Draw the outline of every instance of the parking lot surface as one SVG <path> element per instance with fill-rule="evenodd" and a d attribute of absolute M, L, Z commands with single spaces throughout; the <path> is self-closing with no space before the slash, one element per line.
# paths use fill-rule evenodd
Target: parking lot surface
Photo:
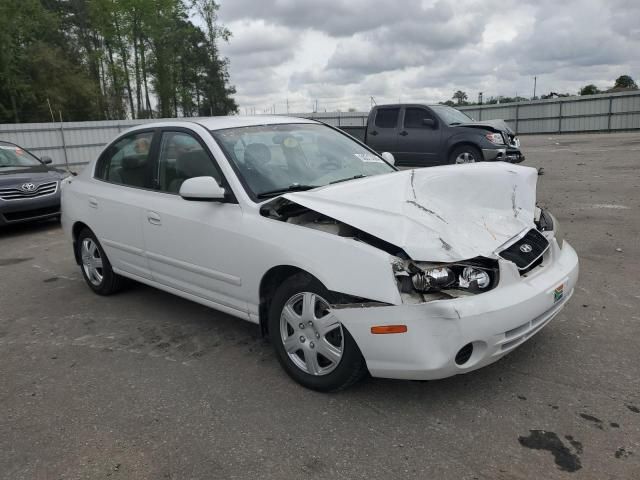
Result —
<path fill-rule="evenodd" d="M 94 295 L 85 285 L 68 244 L 57 224 L 39 224 L 0 231 L 0 479 L 286 479 L 290 478 L 357 479 L 499 479 L 554 478 L 639 479 L 640 469 L 640 133 L 606 135 L 522 137 L 525 165 L 544 168 L 538 184 L 539 202 L 553 211 L 581 259 L 581 276 L 576 293 L 564 311 L 534 338 L 494 365 L 472 373 L 440 381 L 418 382 L 369 379 L 340 394 L 320 394 L 303 389 L 286 376 L 256 326 L 139 284 L 109 299 Z"/>

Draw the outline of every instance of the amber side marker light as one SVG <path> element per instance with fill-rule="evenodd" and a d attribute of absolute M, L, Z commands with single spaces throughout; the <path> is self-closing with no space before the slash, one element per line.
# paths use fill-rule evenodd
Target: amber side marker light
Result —
<path fill-rule="evenodd" d="M 383 326 L 375 326 L 371 327 L 371 334 L 392 334 L 403 333 L 407 332 L 407 325 L 385 325 Z"/>

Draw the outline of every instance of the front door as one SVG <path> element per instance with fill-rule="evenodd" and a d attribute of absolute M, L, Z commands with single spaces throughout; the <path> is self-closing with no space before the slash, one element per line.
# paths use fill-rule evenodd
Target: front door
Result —
<path fill-rule="evenodd" d="M 188 129 L 165 129 L 162 133 L 158 157 L 158 190 L 152 194 L 144 205 L 143 226 L 147 255 L 153 278 L 158 283 L 215 303 L 220 308 L 230 310 L 236 314 L 247 315 L 247 304 L 241 297 L 242 282 L 241 273 L 244 238 L 241 234 L 243 223 L 242 211 L 238 203 L 232 202 L 188 201 L 179 196 L 180 187 L 185 180 L 192 177 L 211 176 L 227 189 L 228 188 L 213 157 L 204 143 L 198 135 Z"/>
<path fill-rule="evenodd" d="M 404 114 L 402 122 L 402 127 L 399 132 L 399 151 L 398 160 L 400 164 L 410 166 L 432 166 L 441 163 L 439 158 L 441 138 L 441 128 L 435 115 L 430 111 L 425 108 L 417 107 L 408 107 L 404 109 Z"/>

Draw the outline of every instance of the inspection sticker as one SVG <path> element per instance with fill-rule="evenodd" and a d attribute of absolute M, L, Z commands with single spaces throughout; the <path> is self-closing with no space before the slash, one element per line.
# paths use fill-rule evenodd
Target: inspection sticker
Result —
<path fill-rule="evenodd" d="M 353 154 L 363 162 L 374 163 L 383 163 L 383 160 L 376 156 L 368 153 L 362 154 L 355 153 L 357 154 Z"/>
<path fill-rule="evenodd" d="M 554 289 L 553 294 L 554 299 L 554 303 L 556 303 L 562 299 L 564 295 L 564 284 L 560 284 L 559 286 Z"/>

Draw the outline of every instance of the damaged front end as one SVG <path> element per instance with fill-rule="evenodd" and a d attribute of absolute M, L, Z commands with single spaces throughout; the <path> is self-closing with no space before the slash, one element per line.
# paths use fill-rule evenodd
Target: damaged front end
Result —
<path fill-rule="evenodd" d="M 260 212 L 265 217 L 361 242 L 389 254 L 390 271 L 403 303 L 412 304 L 471 296 L 492 290 L 499 284 L 502 260 L 513 263 L 516 271 L 523 275 L 540 265 L 551 238 L 556 234 L 556 223 L 549 213 L 534 206 L 537 175 L 534 169 L 492 164 L 479 164 L 460 169 L 438 168 L 406 171 L 334 185 L 312 191 L 286 194 L 262 205 Z M 525 242 L 530 252 L 518 250 Z M 351 303 L 370 303 L 365 299 Z"/>

